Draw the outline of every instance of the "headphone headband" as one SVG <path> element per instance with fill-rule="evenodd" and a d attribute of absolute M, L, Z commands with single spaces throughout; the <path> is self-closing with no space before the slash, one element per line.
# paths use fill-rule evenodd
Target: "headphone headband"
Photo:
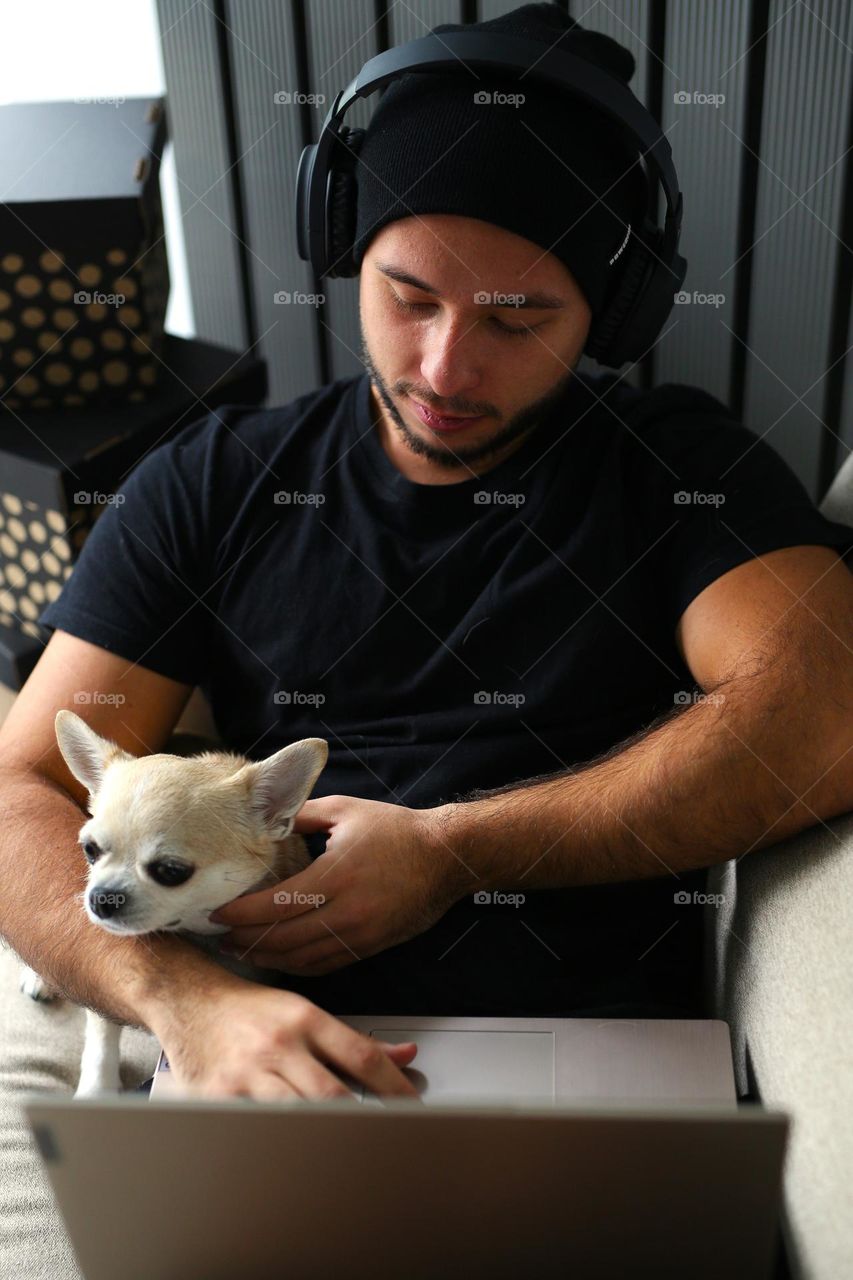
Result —
<path fill-rule="evenodd" d="M 476 80 L 478 71 L 491 72 L 503 79 L 526 78 L 564 90 L 597 109 L 615 125 L 630 149 L 642 154 L 648 198 L 643 236 L 635 239 L 620 277 L 620 284 L 602 317 L 592 325 L 585 351 L 602 363 L 619 365 L 642 356 L 662 328 L 686 273 L 686 261 L 677 253 L 683 204 L 669 142 L 652 116 L 621 81 L 587 59 L 558 48 L 544 47 L 539 41 L 483 31 L 462 31 L 428 35 L 376 54 L 332 103 L 317 143 L 303 149 L 296 181 L 296 219 L 299 256 L 312 264 L 317 276 L 358 274 L 351 255 L 352 243 L 344 244 L 355 223 L 355 164 L 364 130 L 348 130 L 341 121 L 351 105 L 407 73 L 469 75 Z M 664 191 L 667 207 L 662 231 L 654 222 L 656 184 L 649 179 L 650 172 Z"/>

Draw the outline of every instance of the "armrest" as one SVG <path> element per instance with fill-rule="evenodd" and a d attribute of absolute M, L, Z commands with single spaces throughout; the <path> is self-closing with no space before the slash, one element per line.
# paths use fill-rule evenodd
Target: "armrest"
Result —
<path fill-rule="evenodd" d="M 785 1109 L 794 1117 L 785 1173 L 785 1209 L 792 1248 L 810 1278 L 830 1280 L 849 1271 L 853 1261 L 853 1222 L 845 1208 L 853 1175 L 853 1023 L 849 1016 L 853 1001 L 853 813 L 815 826 L 781 843 L 710 870 L 707 892 L 724 895 L 721 907 L 707 907 L 708 1014 L 726 1020 L 731 1028 L 738 1093 L 753 1087 L 764 1104 Z"/>

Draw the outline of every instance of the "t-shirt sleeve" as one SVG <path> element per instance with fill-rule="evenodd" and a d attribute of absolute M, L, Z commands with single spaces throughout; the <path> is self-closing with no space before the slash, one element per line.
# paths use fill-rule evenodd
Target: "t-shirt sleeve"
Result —
<path fill-rule="evenodd" d="M 97 519 L 59 596 L 40 614 L 39 623 L 50 630 L 59 628 L 151 670 L 181 682 L 199 684 L 204 678 L 208 663 L 209 612 L 202 600 L 212 580 L 216 534 L 212 522 L 210 459 L 211 421 L 208 416 L 187 426 L 170 441 L 155 448 L 136 467 Z"/>
<path fill-rule="evenodd" d="M 666 465 L 659 471 L 664 522 L 670 528 L 663 541 L 666 548 L 665 584 L 672 616 L 676 621 L 695 597 L 719 577 L 746 561 L 774 550 L 801 545 L 831 546 L 845 559 L 853 553 L 853 527 L 827 519 L 812 502 L 799 478 L 772 446 L 748 428 L 727 417 L 721 404 L 719 416 L 700 415 L 685 422 L 672 421 L 666 431 L 651 434 L 648 441 Z"/>

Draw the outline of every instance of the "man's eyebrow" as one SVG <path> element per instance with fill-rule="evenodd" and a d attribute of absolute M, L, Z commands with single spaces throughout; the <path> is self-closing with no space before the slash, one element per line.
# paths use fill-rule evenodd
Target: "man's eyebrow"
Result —
<path fill-rule="evenodd" d="M 519 302 L 496 303 L 492 305 L 516 309 L 561 309 L 566 305 L 564 300 L 553 294 L 543 291 L 535 291 L 528 294 L 522 294 Z M 376 263 L 376 269 L 392 279 L 438 297 L 442 296 L 437 289 L 406 272 L 389 264 Z"/>

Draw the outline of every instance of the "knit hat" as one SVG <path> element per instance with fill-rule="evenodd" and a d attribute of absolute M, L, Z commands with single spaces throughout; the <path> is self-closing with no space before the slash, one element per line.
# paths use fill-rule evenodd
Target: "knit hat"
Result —
<path fill-rule="evenodd" d="M 626 249 L 630 229 L 635 233 L 645 214 L 646 184 L 636 155 L 607 118 L 580 100 L 526 76 L 519 83 L 477 71 L 476 77 L 411 72 L 386 87 L 367 129 L 356 166 L 357 208 L 353 260 L 359 269 L 370 241 L 387 223 L 416 214 L 449 213 L 482 220 L 504 228 L 548 250 L 566 265 L 587 299 L 595 320 L 600 314 Z M 472 24 L 441 24 L 433 33 L 481 31 L 524 37 L 586 58 L 627 86 L 636 67 L 632 53 L 610 37 L 583 29 L 554 3 L 527 4 L 499 18 Z M 501 95 L 520 95 L 525 99 L 519 105 Z"/>

